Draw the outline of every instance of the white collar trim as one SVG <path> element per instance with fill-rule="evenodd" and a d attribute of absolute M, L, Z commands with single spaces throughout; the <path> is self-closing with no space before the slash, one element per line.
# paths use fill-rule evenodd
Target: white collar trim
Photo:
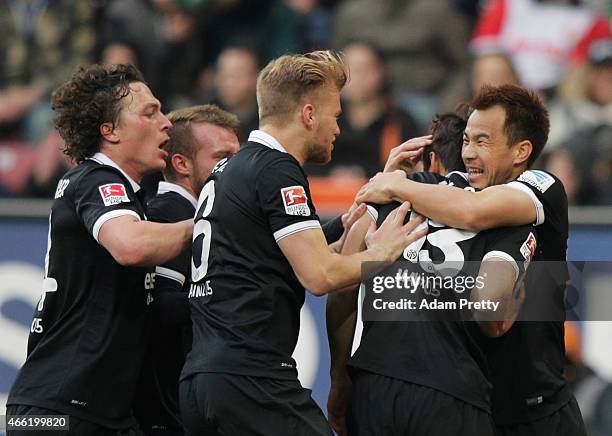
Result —
<path fill-rule="evenodd" d="M 163 194 L 167 192 L 174 192 L 180 195 L 186 199 L 197 209 L 197 201 L 195 197 L 191 193 L 181 186 L 177 184 L 165 181 L 160 181 L 158 187 L 157 195 Z"/>
<path fill-rule="evenodd" d="M 252 142 L 256 142 L 264 145 L 268 147 L 282 152 L 287 153 L 286 149 L 282 146 L 278 140 L 271 135 L 266 132 L 262 130 L 253 130 L 249 136 L 248 141 Z"/>
<path fill-rule="evenodd" d="M 91 158 L 87 158 L 101 164 L 113 167 L 119 170 L 129 181 L 133 191 L 135 193 L 141 189 L 139 184 L 132 179 L 124 170 L 105 154 L 101 152 L 96 152 Z"/>

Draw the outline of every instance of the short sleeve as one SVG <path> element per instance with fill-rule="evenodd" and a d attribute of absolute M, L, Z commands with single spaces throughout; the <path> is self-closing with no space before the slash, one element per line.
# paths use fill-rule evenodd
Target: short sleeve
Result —
<path fill-rule="evenodd" d="M 140 212 L 139 203 L 127 181 L 111 169 L 99 168 L 88 173 L 80 180 L 75 189 L 74 194 L 75 209 L 79 218 L 84 224 L 88 232 L 98 241 L 98 234 L 103 224 L 111 219 L 122 216 L 132 216 L 138 220 L 142 219 Z"/>
<path fill-rule="evenodd" d="M 261 207 L 268 221 L 270 227 L 277 242 L 287 236 L 309 229 L 322 228 L 314 207 L 306 178 L 298 163 L 285 156 L 274 161 L 261 170 L 256 179 L 255 186 L 256 194 Z"/>
<path fill-rule="evenodd" d="M 523 173 L 515 180 L 506 185 L 512 188 L 526 193 L 530 198 L 536 209 L 536 220 L 533 224 L 537 226 L 542 225 L 546 220 L 554 228 L 561 232 L 563 231 L 563 222 L 566 222 L 567 214 L 567 197 L 562 183 L 554 176 L 546 171 L 538 170 L 528 170 Z"/>
<path fill-rule="evenodd" d="M 194 207 L 189 202 L 173 192 L 169 192 L 164 194 L 158 195 L 149 201 L 147 205 L 147 216 L 149 221 L 164 223 L 174 223 L 193 218 L 195 211 Z M 188 248 L 176 257 L 163 264 L 156 266 L 156 290 L 160 289 L 169 291 L 174 290 L 178 291 L 182 290 L 186 283 L 189 283 L 191 272 L 191 248 Z"/>
<path fill-rule="evenodd" d="M 498 228 L 489 230 L 483 233 L 487 239 L 483 261 L 493 257 L 501 258 L 509 262 L 515 268 L 515 280 L 526 270 L 527 266 L 534 256 L 537 248 L 537 240 L 536 233 L 532 226 L 526 225 L 521 226 Z"/>

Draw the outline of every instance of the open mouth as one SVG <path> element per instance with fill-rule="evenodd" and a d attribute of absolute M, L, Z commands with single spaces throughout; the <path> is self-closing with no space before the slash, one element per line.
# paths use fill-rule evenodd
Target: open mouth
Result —
<path fill-rule="evenodd" d="M 484 171 L 482 169 L 476 168 L 468 168 L 468 174 L 475 177 L 483 174 Z"/>

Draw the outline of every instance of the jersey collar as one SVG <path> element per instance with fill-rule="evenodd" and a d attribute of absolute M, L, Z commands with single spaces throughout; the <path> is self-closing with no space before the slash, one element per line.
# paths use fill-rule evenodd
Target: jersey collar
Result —
<path fill-rule="evenodd" d="M 256 142 L 264 145 L 268 147 L 282 152 L 287 153 L 284 147 L 271 135 L 261 130 L 253 130 L 249 136 L 248 141 L 252 142 Z"/>
<path fill-rule="evenodd" d="M 87 158 L 101 164 L 113 167 L 119 170 L 123 175 L 129 182 L 131 186 L 134 193 L 138 192 L 141 189 L 139 184 L 132 179 L 123 169 L 112 160 L 108 156 L 101 152 L 96 152 L 91 158 Z"/>
<path fill-rule="evenodd" d="M 195 197 L 191 193 L 181 186 L 177 184 L 164 181 L 160 181 L 158 187 L 157 195 L 163 194 L 167 192 L 174 192 L 180 195 L 186 199 L 197 209 L 197 201 Z"/>

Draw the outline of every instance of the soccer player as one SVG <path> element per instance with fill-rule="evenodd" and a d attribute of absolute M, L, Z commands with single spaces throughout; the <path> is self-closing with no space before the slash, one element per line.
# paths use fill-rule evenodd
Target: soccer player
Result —
<path fill-rule="evenodd" d="M 498 226 L 533 225 L 539 245 L 533 260 L 564 262 L 566 257 L 568 230 L 567 199 L 563 185 L 555 176 L 544 171 L 528 169 L 540 154 L 546 142 L 549 129 L 548 113 L 538 95 L 512 84 L 498 87 L 484 86 L 471 104 L 474 110 L 468 120 L 463 143 L 463 156 L 471 186 L 482 189 L 478 193 L 449 187 L 419 184 L 406 179 L 400 171 L 377 175 L 358 195 L 358 200 L 383 203 L 396 199 L 410 201 L 414 209 L 430 218 L 454 227 L 471 230 L 483 230 Z M 546 322 L 518 322 L 501 338 L 492 342 L 488 357 L 493 386 L 493 416 L 499 435 L 541 434 L 582 435 L 585 431 L 579 408 L 563 377 L 564 355 L 564 282 L 568 276 L 566 267 L 562 267 L 550 274 L 542 271 L 545 265 L 532 264 L 525 281 L 526 294 L 522 312 L 536 306 L 559 312 L 550 314 Z"/>
<path fill-rule="evenodd" d="M 332 383 L 328 405 L 330 420 L 339 434 L 346 434 L 344 415 L 348 397 L 349 408 L 347 427 L 350 435 L 420 434 L 493 435 L 489 395 L 490 387 L 485 355 L 479 344 L 480 333 L 473 323 L 464 322 L 466 314 L 448 313 L 446 318 L 433 311 L 422 309 L 415 317 L 419 322 L 392 322 L 392 313 L 385 322 L 365 320 L 360 346 L 348 363 L 350 370 L 350 381 L 346 366 L 354 329 L 355 292 L 332 295 L 328 298 L 328 330 L 332 360 Z M 450 228 L 428 220 L 429 232 L 427 236 L 406 247 L 398 260 L 414 265 L 413 271 L 449 268 L 457 269 L 458 277 L 484 277 L 484 289 L 472 289 L 470 298 L 475 301 L 484 298 L 502 303 L 506 314 L 510 305 L 517 306 L 512 295 L 525 263 L 530 260 L 531 253 L 523 254 L 520 248 L 529 241 L 536 242 L 529 226 L 491 230 L 481 233 Z M 459 115 L 448 113 L 437 117 L 432 125 L 432 143 L 424 148 L 424 168 L 438 172 L 411 174 L 412 179 L 424 183 L 438 183 L 470 188 L 463 174 L 449 169 L 463 169 L 460 144 L 466 121 Z M 435 297 L 441 301 L 456 302 L 467 296 L 452 289 L 418 289 L 415 301 Z M 370 209 L 378 224 L 399 204 L 395 203 Z M 484 321 L 479 324 L 486 332 L 507 328 L 508 324 L 498 321 Z M 349 237 L 346 249 L 352 250 L 354 232 Z M 483 261 L 480 270 L 475 262 L 465 265 L 464 261 Z"/>
<path fill-rule="evenodd" d="M 66 153 L 79 164 L 66 173 L 58 184 L 51 213 L 42 295 L 35 312 L 28 344 L 28 356 L 10 391 L 7 413 L 14 416 L 49 415 L 70 415 L 70 435 L 141 435 L 132 413 L 132 402 L 147 342 L 148 316 L 155 265 L 164 263 L 188 247 L 192 232 L 192 223 L 187 221 L 171 224 L 147 223 L 138 183 L 145 174 L 163 169 L 167 153 L 164 149 L 171 123 L 160 110 L 160 104 L 134 67 L 123 65 L 108 67 L 93 65 L 79 71 L 53 93 L 52 102 L 56 115 L 55 124 L 66 144 Z M 7 432 L 12 436 L 30 433 L 18 430 Z"/>
<path fill-rule="evenodd" d="M 178 381 L 187 353 L 191 347 L 191 324 L 188 297 L 191 274 L 191 246 L 178 256 L 155 268 L 155 283 L 152 306 L 154 316 L 149 346 L 134 405 L 134 412 L 142 430 L 148 435 L 183 435 L 178 400 Z M 147 203 L 146 213 L 149 220 L 162 223 L 173 223 L 193 218 L 199 192 L 217 162 L 236 153 L 240 147 L 238 137 L 239 122 L 236 116 L 213 105 L 190 106 L 167 114 L 173 126 L 169 132 L 170 140 L 163 148 L 167 153 L 163 174 L 165 181 L 160 182 L 157 195 Z"/>
<path fill-rule="evenodd" d="M 292 357 L 299 331 L 300 310 L 305 298 L 304 287 L 317 296 L 359 282 L 362 262 L 372 260 L 391 261 L 401 253 L 401 249 L 425 233 L 411 233 L 419 222 L 402 225 L 408 207 L 404 204 L 374 233 L 367 237 L 368 250 L 353 256 L 342 256 L 332 251 L 325 240 L 302 167 L 306 162 L 325 163 L 330 160 L 334 139 L 340 134 L 336 119 L 340 114 L 340 91 L 348 76 L 341 58 L 327 50 L 300 55 L 286 55 L 272 61 L 259 74 L 257 86 L 260 129 L 252 132 L 246 145 L 232 158 L 219 162 L 200 194 L 195 218 L 191 290 L 189 294 L 193 321 L 193 347 L 187 358 L 179 387 L 181 411 L 186 429 L 190 434 L 333 435 L 321 411 L 298 381 L 296 364 Z"/>

